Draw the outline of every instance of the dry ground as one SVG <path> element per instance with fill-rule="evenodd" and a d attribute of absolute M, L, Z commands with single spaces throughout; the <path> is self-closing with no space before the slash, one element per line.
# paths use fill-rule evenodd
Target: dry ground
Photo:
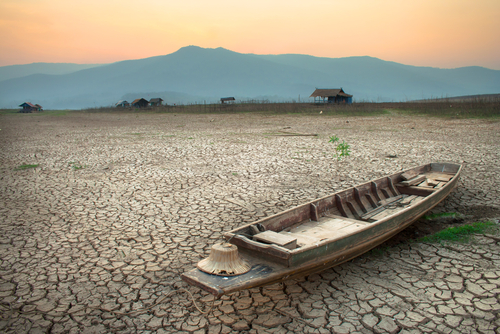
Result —
<path fill-rule="evenodd" d="M 300 280 L 237 293 L 215 302 L 214 310 L 207 318 L 198 312 L 186 293 L 172 290 L 187 286 L 179 280 L 179 273 L 189 269 L 206 256 L 211 245 L 221 237 L 221 232 L 347 187 L 406 168 L 434 161 L 464 163 L 464 172 L 458 188 L 433 212 L 461 212 L 468 221 L 500 218 L 500 123 L 482 120 L 451 120 L 393 115 L 376 117 L 337 117 L 322 115 L 220 114 L 157 114 L 72 112 L 58 116 L 46 114 L 0 115 L 0 305 L 2 312 L 0 331 L 11 333 L 104 333 L 164 333 L 168 332 L 221 333 L 239 332 L 396 333 L 500 333 L 500 244 L 497 239 L 479 236 L 470 244 L 446 244 L 402 243 L 391 248 L 382 256 L 371 253 L 343 265 Z M 334 148 L 327 140 L 334 134 L 351 145 L 351 156 L 338 162 L 333 156 Z M 195 299 L 207 308 L 212 296 L 191 287 Z M 411 235 L 416 237 L 433 227 L 418 222 Z M 315 136 L 277 136 L 281 131 L 319 134 Z M 28 163 L 39 167 L 17 170 Z"/>

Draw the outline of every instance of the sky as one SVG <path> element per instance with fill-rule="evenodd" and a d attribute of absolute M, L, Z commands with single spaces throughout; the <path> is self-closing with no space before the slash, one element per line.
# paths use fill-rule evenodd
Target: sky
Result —
<path fill-rule="evenodd" d="M 222 47 L 240 53 L 271 54 L 304 54 L 322 57 L 336 58 L 354 56 L 370 56 L 409 65 L 448 68 L 479 66 L 500 70 L 500 0 L 420 0 L 416 1 L 388 0 L 210 0 L 0 0 L 0 66 L 40 62 L 94 64 L 144 58 L 172 53 L 185 46 L 194 45 L 206 48 Z"/>

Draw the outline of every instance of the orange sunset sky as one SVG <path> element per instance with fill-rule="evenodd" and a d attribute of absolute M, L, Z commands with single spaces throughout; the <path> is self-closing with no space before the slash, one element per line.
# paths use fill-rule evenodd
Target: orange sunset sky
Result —
<path fill-rule="evenodd" d="M 104 63 L 169 54 L 184 46 L 195 45 L 207 48 L 221 47 L 241 53 L 272 54 L 297 53 L 325 57 L 370 56 L 411 65 L 450 68 L 475 65 L 500 70 L 500 0 L 420 0 L 416 1 L 396 0 L 353 0 L 347 1 L 325 0 L 178 0 L 0 0 L 0 66 L 38 62 Z"/>

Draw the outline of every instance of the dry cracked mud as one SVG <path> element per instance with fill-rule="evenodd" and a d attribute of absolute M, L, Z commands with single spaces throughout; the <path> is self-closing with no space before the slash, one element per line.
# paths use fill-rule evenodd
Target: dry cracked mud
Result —
<path fill-rule="evenodd" d="M 434 161 L 463 163 L 464 171 L 458 188 L 432 212 L 461 212 L 468 222 L 500 218 L 500 122 L 481 120 L 459 120 L 391 115 L 375 117 L 336 117 L 321 115 L 229 114 L 157 114 L 72 112 L 58 116 L 47 114 L 0 115 L 0 331 L 6 333 L 239 333 L 500 333 L 500 239 L 494 235 L 477 235 L 467 244 L 394 243 L 382 255 L 372 252 L 342 265 L 302 279 L 236 293 L 216 300 L 208 317 L 198 311 L 184 287 L 205 311 L 212 305 L 212 296 L 180 281 L 179 274 L 193 267 L 221 237 L 221 232 L 342 189 L 407 168 Z M 339 161 L 333 157 L 334 149 L 328 138 L 334 134 L 351 145 L 351 156 Z M 280 131 L 319 134 L 315 136 L 280 136 Z M 425 222 L 417 222 L 412 234 L 425 233 Z"/>

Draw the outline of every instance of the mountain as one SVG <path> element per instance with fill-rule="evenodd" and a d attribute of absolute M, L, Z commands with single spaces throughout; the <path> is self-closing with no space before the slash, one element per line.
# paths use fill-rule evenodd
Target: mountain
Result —
<path fill-rule="evenodd" d="M 31 63 L 33 64 L 19 65 L 13 65 L 0 67 L 0 81 L 27 76 L 34 74 L 47 74 L 58 75 L 71 73 L 77 71 L 94 67 L 100 66 L 103 64 L 84 64 L 62 63 Z"/>
<path fill-rule="evenodd" d="M 259 100 L 288 101 L 295 100 L 310 101 L 309 96 L 316 88 L 343 88 L 346 93 L 353 94 L 355 101 L 400 101 L 461 95 L 492 94 L 500 92 L 500 71 L 477 67 L 467 67 L 455 69 L 444 69 L 410 66 L 368 57 L 324 58 L 302 55 L 259 55 L 238 53 L 221 48 L 211 49 L 189 46 L 167 55 L 135 60 L 128 60 L 63 74 L 36 74 L 0 81 L 0 108 L 15 107 L 25 101 L 41 104 L 45 109 L 58 108 L 82 108 L 114 105 L 118 100 L 127 99 L 160 97 L 170 104 L 217 102 L 221 97 L 234 96 L 238 100 L 255 99 Z"/>

